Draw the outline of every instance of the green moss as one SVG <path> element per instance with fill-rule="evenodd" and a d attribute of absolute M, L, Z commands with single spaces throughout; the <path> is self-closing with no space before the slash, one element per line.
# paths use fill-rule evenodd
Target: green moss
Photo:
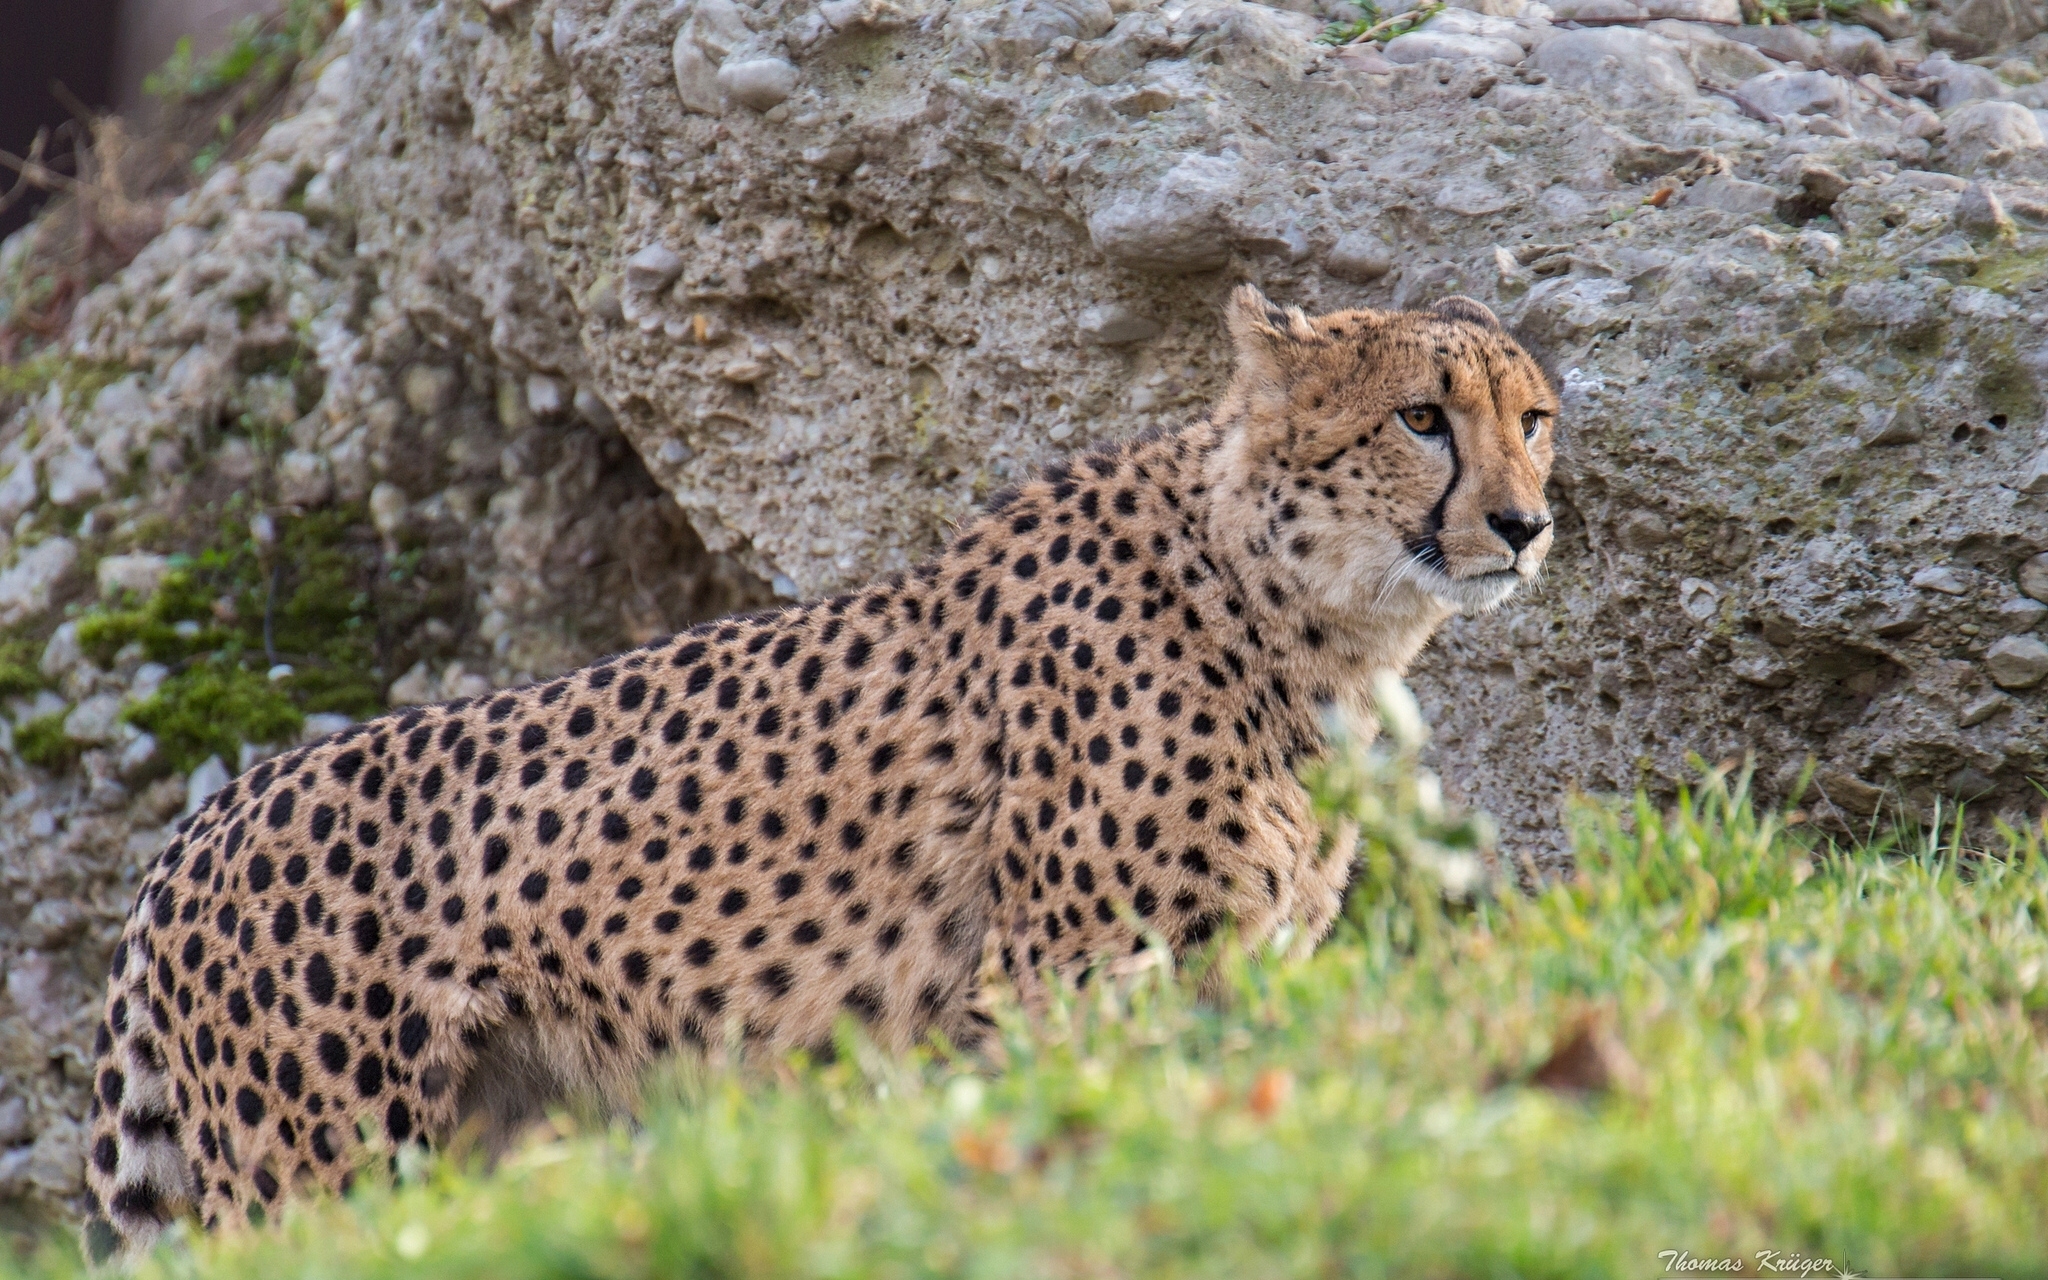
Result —
<path fill-rule="evenodd" d="M 124 720 L 154 735 L 165 760 L 174 769 L 187 772 L 212 755 L 234 761 L 241 743 L 275 743 L 297 735 L 305 716 L 275 684 L 263 675 L 225 658 L 199 664 L 169 678 L 153 697 L 124 711 Z"/>
<path fill-rule="evenodd" d="M 14 364 L 0 364 L 0 404 L 13 400 L 25 400 L 41 393 L 53 383 L 61 387 L 66 405 L 77 410 L 87 407 L 102 389 L 126 374 L 129 370 L 120 363 L 79 359 L 59 352 L 46 352 Z"/>
<path fill-rule="evenodd" d="M 363 511 L 354 506 L 278 520 L 275 544 L 262 548 L 252 539 L 243 504 L 234 503 L 196 552 L 176 554 L 155 593 L 146 600 L 125 599 L 96 607 L 79 618 L 79 643 L 93 662 L 108 667 L 123 648 L 135 643 L 147 659 L 174 667 L 157 696 L 125 714 L 130 722 L 156 735 L 169 764 L 187 770 L 213 753 L 231 761 L 241 742 L 273 743 L 296 734 L 306 713 L 337 712 L 361 719 L 382 712 L 389 669 L 385 651 L 409 664 L 413 656 L 400 646 L 439 599 L 416 580 L 417 555 L 387 564 Z"/>
<path fill-rule="evenodd" d="M 65 772 L 75 765 L 83 749 L 83 744 L 69 737 L 64 730 L 65 713 L 59 712 L 31 720 L 15 729 L 15 752 L 25 763 L 58 773 Z"/>
<path fill-rule="evenodd" d="M 43 643 L 32 635 L 0 633 L 0 698 L 21 696 L 33 693 L 45 687 L 46 682 L 40 671 L 40 659 Z"/>

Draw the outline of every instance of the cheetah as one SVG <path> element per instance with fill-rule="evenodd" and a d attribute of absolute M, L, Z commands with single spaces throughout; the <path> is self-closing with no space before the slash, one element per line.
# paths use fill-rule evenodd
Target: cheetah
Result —
<path fill-rule="evenodd" d="M 260 764 L 210 797 L 150 865 L 115 955 L 97 1049 L 89 1176 L 98 1251 L 143 1246 L 175 1215 L 254 1220 L 295 1188 L 345 1189 L 369 1133 L 379 1145 L 445 1142 L 465 1125 L 508 1136 L 569 1090 L 626 1103 L 646 1063 L 689 1046 L 827 1046 L 842 1016 L 897 1050 L 935 1032 L 970 1049 L 986 1034 L 988 984 L 1009 981 L 1026 1002 L 1163 938 L 1179 954 L 1229 929 L 1242 945 L 1262 945 L 1286 925 L 1309 946 L 1331 926 L 1352 867 L 1323 848 L 1296 767 L 1321 752 L 1326 704 L 1362 705 L 1376 673 L 1402 671 L 1448 616 L 1494 608 L 1538 572 L 1554 536 L 1544 494 L 1558 402 L 1546 377 L 1482 304 L 1454 296 L 1423 312 L 1343 311 L 1312 318 L 1242 285 L 1226 307 L 1234 376 L 1207 417 L 1062 462 L 995 500 L 929 563 L 836 598 L 710 623 L 542 684 L 393 713 Z"/>

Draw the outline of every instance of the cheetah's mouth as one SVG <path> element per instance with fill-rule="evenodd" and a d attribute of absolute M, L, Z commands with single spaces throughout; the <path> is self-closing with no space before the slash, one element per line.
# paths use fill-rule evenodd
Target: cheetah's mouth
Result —
<path fill-rule="evenodd" d="M 1498 607 L 1514 594 L 1527 580 L 1515 567 L 1493 570 L 1461 577 L 1454 577 L 1426 563 L 1416 578 L 1419 586 L 1459 613 L 1470 614 L 1484 613 Z"/>

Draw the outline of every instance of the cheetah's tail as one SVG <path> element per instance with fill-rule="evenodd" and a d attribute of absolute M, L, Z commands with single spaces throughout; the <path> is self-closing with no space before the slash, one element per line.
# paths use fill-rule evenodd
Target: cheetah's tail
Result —
<path fill-rule="evenodd" d="M 82 1231 L 87 1257 L 97 1264 L 115 1254 L 132 1255 L 146 1251 L 169 1222 L 194 1202 L 191 1169 L 184 1156 L 165 1046 L 153 1031 L 147 947 L 133 925 L 115 952 L 105 1013 L 96 1036 L 91 1140 L 86 1169 L 93 1207 Z M 135 911 L 138 918 L 149 909 L 151 895 L 145 892 Z"/>

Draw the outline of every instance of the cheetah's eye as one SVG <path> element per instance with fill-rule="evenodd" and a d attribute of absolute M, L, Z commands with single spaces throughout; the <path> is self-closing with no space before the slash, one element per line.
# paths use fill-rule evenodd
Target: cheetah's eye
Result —
<path fill-rule="evenodd" d="M 1549 415 L 1539 410 L 1529 410 L 1522 415 L 1521 423 L 1525 439 L 1532 439 L 1542 427 Z"/>
<path fill-rule="evenodd" d="M 1440 407 L 1433 405 L 1418 405 L 1399 410 L 1397 416 L 1404 426 L 1416 434 L 1422 436 L 1439 436 L 1447 433 L 1448 423 Z"/>

